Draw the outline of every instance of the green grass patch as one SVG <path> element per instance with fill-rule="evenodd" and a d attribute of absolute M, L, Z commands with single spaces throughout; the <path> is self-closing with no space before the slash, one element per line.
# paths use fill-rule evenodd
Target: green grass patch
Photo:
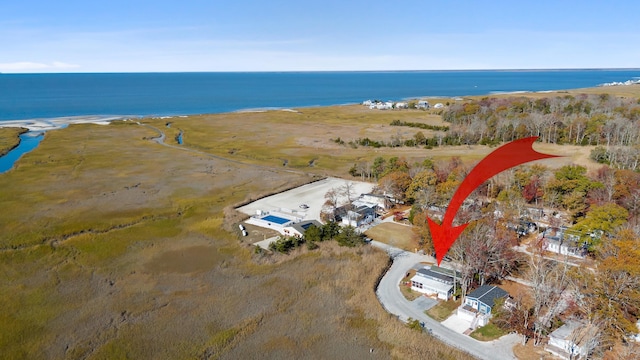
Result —
<path fill-rule="evenodd" d="M 78 250 L 77 260 L 81 263 L 88 265 L 96 266 L 110 262 L 126 253 L 129 248 L 138 242 L 145 241 L 149 242 L 155 239 L 171 238 L 180 234 L 179 219 L 163 219 L 156 221 L 149 221 L 126 228 L 112 231 L 108 233 L 100 234 L 83 234 L 71 239 L 64 244 L 65 247 L 71 247 Z"/>
<path fill-rule="evenodd" d="M 491 341 L 497 339 L 506 334 L 506 332 L 497 326 L 490 322 L 486 325 L 482 327 L 478 328 L 469 335 L 477 340 L 482 341 Z"/>
<path fill-rule="evenodd" d="M 366 235 L 375 240 L 410 251 L 414 251 L 417 245 L 413 239 L 412 227 L 388 222 L 386 222 L 371 228 L 365 232 Z"/>
<path fill-rule="evenodd" d="M 457 308 L 460 304 L 460 301 L 449 300 L 445 302 L 440 302 L 435 306 L 424 312 L 427 314 L 427 315 L 440 322 L 446 320 Z"/>
<path fill-rule="evenodd" d="M 47 325 L 58 313 L 63 305 L 55 300 L 55 294 L 54 285 L 50 283 L 40 284 L 36 287 L 28 287 L 24 285 L 4 286 L 0 287 L 0 306 L 3 310 L 0 314 L 0 323 L 2 327 L 0 334 L 0 347 L 4 358 L 10 359 L 25 358 L 36 358 L 43 354 L 35 350 L 43 345 L 48 337 L 53 335 L 47 330 Z"/>

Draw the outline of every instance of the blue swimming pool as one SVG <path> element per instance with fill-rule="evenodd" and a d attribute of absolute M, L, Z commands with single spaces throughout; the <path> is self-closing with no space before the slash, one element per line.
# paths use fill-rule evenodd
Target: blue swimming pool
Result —
<path fill-rule="evenodd" d="M 260 219 L 266 221 L 271 222 L 282 225 L 291 221 L 291 220 L 284 218 L 272 215 L 268 215 Z"/>

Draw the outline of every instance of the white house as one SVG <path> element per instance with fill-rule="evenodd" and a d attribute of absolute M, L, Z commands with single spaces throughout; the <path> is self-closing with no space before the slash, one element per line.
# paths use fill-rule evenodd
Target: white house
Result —
<path fill-rule="evenodd" d="M 354 227 L 358 227 L 365 224 L 371 223 L 375 218 L 375 204 L 369 204 L 365 203 L 361 204 L 357 204 L 353 202 L 354 208 L 350 210 L 347 210 L 346 214 L 342 216 L 342 225 L 349 225 Z"/>
<path fill-rule="evenodd" d="M 472 322 L 469 328 L 474 329 L 477 327 L 486 325 L 491 317 L 491 310 L 495 305 L 495 301 L 499 299 L 508 299 L 509 295 L 506 291 L 495 285 L 483 285 L 467 295 L 463 303 L 457 310 L 458 317 Z"/>
<path fill-rule="evenodd" d="M 574 320 L 570 320 L 550 334 L 548 344 L 545 346 L 545 350 L 563 359 L 587 359 L 591 352 L 598 343 L 598 329 L 593 325 Z"/>
<path fill-rule="evenodd" d="M 405 102 L 399 102 L 394 105 L 394 107 L 397 109 L 406 109 L 408 108 L 408 104 Z"/>
<path fill-rule="evenodd" d="M 415 275 L 411 279 L 411 290 L 429 295 L 433 295 L 442 300 L 448 300 L 453 295 L 454 289 L 453 285 L 454 283 L 454 274 L 453 270 L 445 269 L 435 266 L 428 266 L 418 270 Z"/>
<path fill-rule="evenodd" d="M 437 103 L 434 105 L 434 109 L 439 109 L 444 108 L 444 105 L 441 103 Z"/>
<path fill-rule="evenodd" d="M 362 194 L 358 200 L 360 200 L 364 202 L 376 204 L 379 209 L 383 210 L 387 210 L 391 208 L 392 206 L 391 200 L 386 196 L 385 195 L 381 195 L 369 193 L 367 194 Z"/>
<path fill-rule="evenodd" d="M 429 109 L 430 107 L 430 105 L 428 101 L 424 100 L 419 100 L 416 106 L 417 109 Z"/>
<path fill-rule="evenodd" d="M 546 250 L 560 254 L 580 258 L 584 258 L 586 254 L 586 249 L 581 245 L 580 236 L 576 234 L 572 234 L 568 233 L 568 229 L 565 227 L 549 227 L 542 235 L 542 236 Z"/>

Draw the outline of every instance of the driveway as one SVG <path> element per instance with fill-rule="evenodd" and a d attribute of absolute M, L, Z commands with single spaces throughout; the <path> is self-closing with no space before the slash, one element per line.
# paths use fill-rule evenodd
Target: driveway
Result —
<path fill-rule="evenodd" d="M 431 331 L 431 335 L 451 346 L 462 350 L 478 358 L 490 360 L 501 359 L 515 359 L 512 349 L 521 339 L 517 334 L 511 334 L 504 336 L 497 340 L 486 342 L 480 342 L 468 336 L 459 333 L 445 326 L 428 316 L 414 304 L 403 296 L 398 285 L 408 270 L 418 262 L 428 261 L 435 262 L 434 258 L 427 255 L 421 255 L 405 251 L 373 240 L 372 245 L 385 250 L 393 260 L 393 264 L 381 280 L 376 290 L 376 294 L 383 307 L 390 313 L 396 315 L 401 320 L 406 322 L 409 317 L 425 323 L 425 327 Z"/>
<path fill-rule="evenodd" d="M 463 333 L 468 330 L 471 324 L 471 322 L 467 320 L 459 318 L 455 313 L 441 323 L 443 325 L 459 333 Z"/>
<path fill-rule="evenodd" d="M 410 302 L 412 305 L 417 311 L 419 311 L 423 312 L 431 308 L 436 305 L 437 305 L 438 301 L 432 298 L 430 298 L 425 296 L 421 296 Z"/>

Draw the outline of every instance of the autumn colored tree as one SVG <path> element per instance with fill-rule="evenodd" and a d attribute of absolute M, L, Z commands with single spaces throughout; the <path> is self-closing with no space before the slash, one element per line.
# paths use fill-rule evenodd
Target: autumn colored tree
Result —
<path fill-rule="evenodd" d="M 587 212 L 586 217 L 578 222 L 572 229 L 576 232 L 582 234 L 582 240 L 588 243 L 592 252 L 595 248 L 599 244 L 604 236 L 614 233 L 615 230 L 626 222 L 629 215 L 627 210 L 620 206 L 614 203 L 609 203 L 599 206 L 594 206 Z"/>
<path fill-rule="evenodd" d="M 615 234 L 609 241 L 602 243 L 596 254 L 598 265 L 596 269 L 580 268 L 574 269 L 571 273 L 571 279 L 575 293 L 573 297 L 578 304 L 584 318 L 599 325 L 603 334 L 600 346 L 604 349 L 614 349 L 616 344 L 622 344 L 628 341 L 628 336 L 639 332 L 635 325 L 640 313 L 640 239 L 632 230 L 624 229 Z"/>
<path fill-rule="evenodd" d="M 628 170 L 619 170 L 615 171 L 616 183 L 613 196 L 617 204 L 621 205 L 629 211 L 630 217 L 630 221 L 637 222 L 635 221 L 640 214 L 640 174 L 636 172 Z"/>
<path fill-rule="evenodd" d="M 522 195 L 527 203 L 536 203 L 543 198 L 544 194 L 544 190 L 542 184 L 542 180 L 535 174 L 525 185 L 522 190 Z"/>
<path fill-rule="evenodd" d="M 568 165 L 560 168 L 554 172 L 554 178 L 549 181 L 545 190 L 546 195 L 546 200 L 549 201 L 551 196 L 557 196 L 557 200 L 553 201 L 558 203 L 571 212 L 574 219 L 582 217 L 587 209 L 587 205 L 585 200 L 589 191 L 604 186 L 600 183 L 592 180 L 587 177 L 585 167 L 577 165 Z"/>
<path fill-rule="evenodd" d="M 504 218 L 511 221 L 515 221 L 520 218 L 520 217 L 524 211 L 525 204 L 525 200 L 520 192 L 514 187 L 510 187 L 504 189 L 498 194 L 497 199 L 500 203 L 500 207 L 503 213 Z"/>
<path fill-rule="evenodd" d="M 512 306 L 508 307 L 502 306 L 495 307 L 496 311 L 492 320 L 492 322 L 501 328 L 506 331 L 514 331 L 522 336 L 522 345 L 525 345 L 528 340 L 534 337 L 534 325 L 535 319 L 533 315 L 531 301 L 523 294 L 519 293 L 511 300 Z"/>
<path fill-rule="evenodd" d="M 447 181 L 450 177 L 453 172 L 457 170 L 461 167 L 462 163 L 461 159 L 458 157 L 453 157 L 446 161 L 438 161 L 434 166 L 434 170 L 435 170 L 438 182 L 441 183 Z"/>
<path fill-rule="evenodd" d="M 391 157 L 388 161 L 386 166 L 384 170 L 380 175 L 380 177 L 383 177 L 390 173 L 395 172 L 407 172 L 411 168 L 405 158 L 401 157 Z"/>
<path fill-rule="evenodd" d="M 496 220 L 487 217 L 479 220 L 470 222 L 467 228 L 453 245 L 450 251 L 451 256 L 460 264 L 462 276 L 461 286 L 463 290 L 463 297 L 474 281 L 481 285 L 500 280 L 507 276 L 516 268 L 520 258 L 512 246 L 512 237 L 505 232 L 500 232 Z"/>
<path fill-rule="evenodd" d="M 431 169 L 424 169 L 416 174 L 411 180 L 411 182 L 406 191 L 406 198 L 410 201 L 414 201 L 419 198 L 421 192 L 425 191 L 427 189 L 433 189 L 436 183 L 437 179 L 435 172 Z"/>
<path fill-rule="evenodd" d="M 407 171 L 401 171 L 397 170 L 389 173 L 380 179 L 378 183 L 378 188 L 387 194 L 393 197 L 398 200 L 405 200 L 405 196 L 408 189 L 412 181 Z"/>
<path fill-rule="evenodd" d="M 432 240 L 427 220 L 428 212 L 424 209 L 415 212 L 412 219 L 413 228 L 412 226 L 413 237 L 422 249 L 428 254 L 433 253 L 434 249 Z"/>

